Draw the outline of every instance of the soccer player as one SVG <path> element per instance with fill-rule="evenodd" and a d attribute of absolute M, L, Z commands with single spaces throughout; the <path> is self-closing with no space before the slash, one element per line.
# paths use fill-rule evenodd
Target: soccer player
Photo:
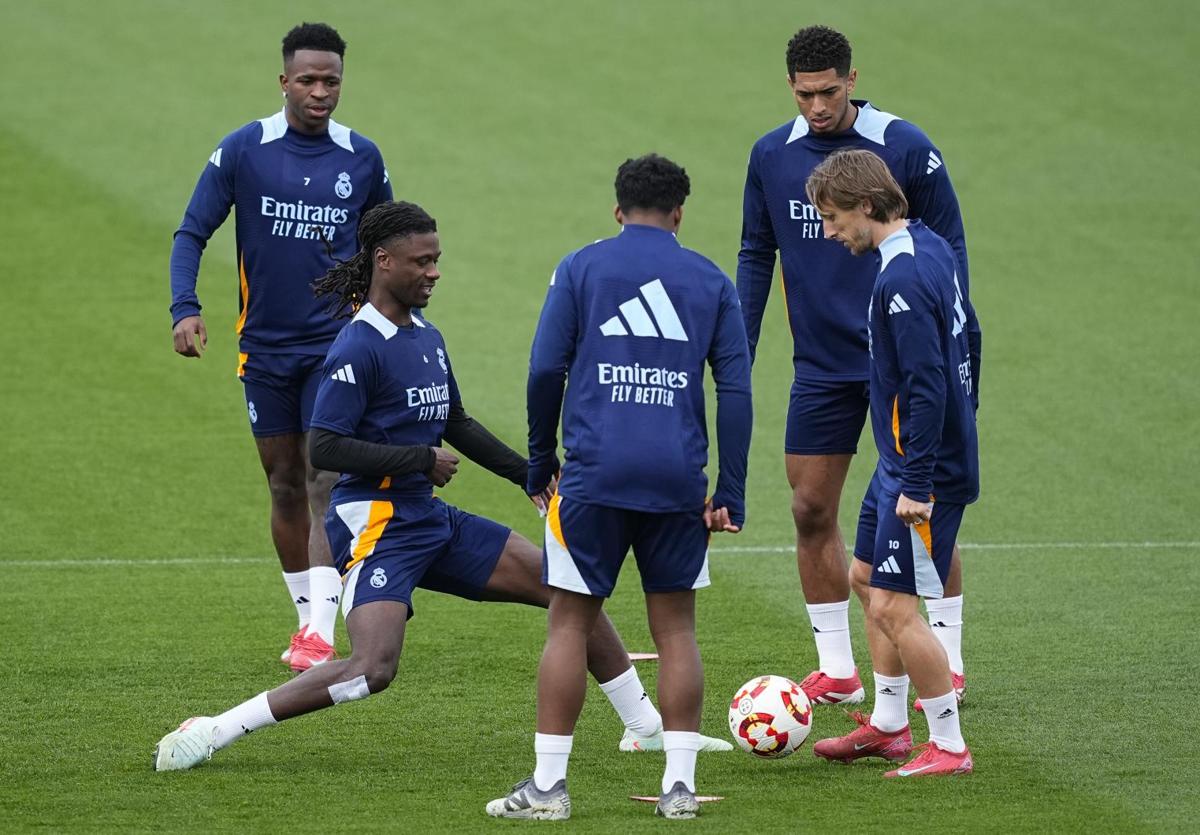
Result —
<path fill-rule="evenodd" d="M 948 241 L 955 253 L 960 283 L 967 289 L 967 258 L 960 209 L 940 152 L 915 125 L 851 97 L 858 74 L 851 66 L 851 48 L 844 35 L 821 25 L 799 30 L 786 47 L 787 80 L 801 115 L 760 138 L 751 150 L 744 194 L 742 244 L 738 259 L 737 284 L 753 359 L 772 279 L 776 249 L 782 262 L 782 290 L 793 338 L 794 376 L 786 425 L 785 462 L 797 535 L 797 564 L 818 654 L 818 668 L 800 682 L 813 704 L 857 703 L 865 693 L 853 660 L 848 621 L 849 582 L 844 543 L 838 527 L 839 497 L 868 412 L 867 307 L 876 269 L 870 258 L 857 259 L 822 237 L 818 212 L 805 198 L 805 183 L 811 171 L 835 150 L 864 147 L 881 156 L 907 196 L 910 213 Z M 950 656 L 960 698 L 965 688 L 961 651 L 961 574 L 956 551 L 944 599 L 928 602 L 929 620 Z M 973 398 L 977 396 L 979 333 L 973 310 L 967 307 L 972 352 Z M 853 587 L 865 606 L 868 588 Z"/>
<path fill-rule="evenodd" d="M 280 687 L 259 695 L 215 717 L 193 717 L 161 740 L 154 755 L 156 770 L 189 769 L 253 730 L 332 705 L 365 698 L 386 688 L 395 676 L 415 586 L 473 599 L 549 606 L 549 590 L 542 584 L 540 550 L 511 529 L 451 506 L 432 494 L 432 487 L 444 486 L 457 471 L 458 458 L 440 445 L 445 439 L 472 460 L 523 487 L 528 473 L 527 460 L 498 440 L 465 412 L 442 336 L 432 324 L 414 312 L 426 306 L 439 279 L 440 244 L 435 220 L 414 203 L 386 202 L 367 212 L 359 229 L 360 251 L 317 283 L 318 294 L 332 295 L 337 312 L 358 311 L 332 345 L 323 369 L 312 420 L 311 455 L 317 467 L 344 473 L 334 488 L 326 525 L 345 587 L 344 612 L 353 650 L 349 658 L 318 665 Z M 621 750 L 662 750 L 664 721 L 650 701 L 611 622 L 602 617 L 586 640 L 588 666 L 626 725 Z M 550 496 L 549 484 L 531 498 L 543 507 Z M 732 745 L 713 739 L 709 750 L 729 750 Z"/>
<path fill-rule="evenodd" d="M 697 811 L 694 774 L 704 677 L 695 636 L 695 590 L 709 585 L 707 546 L 709 531 L 739 531 L 744 522 L 744 483 L 751 422 L 750 363 L 734 286 L 714 264 L 675 240 L 691 185 L 683 168 L 654 154 L 622 163 L 616 176 L 616 217 L 622 232 L 565 256 L 554 273 L 532 346 L 527 396 L 531 461 L 526 492 L 535 497 L 548 488 L 558 471 L 557 428 L 561 409 L 566 462 L 547 516 L 544 557 L 546 583 L 553 587 L 546 645 L 539 670 L 535 772 L 505 796 L 487 804 L 488 815 L 517 818 L 564 819 L 571 815 L 565 779 L 574 730 L 586 693 L 585 650 L 628 551 L 632 548 L 641 574 L 651 632 L 661 659 L 658 692 L 663 718 L 666 765 L 656 813 L 669 818 L 693 818 Z M 711 366 L 717 392 L 717 424 L 720 470 L 711 500 L 706 500 L 707 440 L 703 383 L 706 362 Z"/>
<path fill-rule="evenodd" d="M 913 751 L 907 708 L 909 677 L 923 701 L 930 737 L 915 759 L 884 776 L 901 777 L 970 773 L 974 764 L 959 727 L 958 705 L 947 655 L 918 610 L 918 596 L 936 600 L 944 596 L 954 544 L 966 505 L 978 499 L 978 454 L 970 352 L 967 335 L 966 290 L 957 273 L 957 260 L 951 246 L 919 220 L 907 221 L 908 202 L 884 161 L 868 150 L 846 150 L 835 153 L 811 172 L 806 193 L 822 219 L 825 236 L 855 255 L 878 252 L 881 266 L 870 296 L 869 323 L 871 426 L 880 458 L 872 482 L 873 540 L 857 542 L 851 571 L 855 584 L 869 587 L 867 629 L 876 686 L 875 709 L 871 715 L 854 714 L 860 726 L 849 735 L 815 743 L 815 755 L 844 763 L 868 756 L 901 762 Z"/>
<path fill-rule="evenodd" d="M 381 153 L 371 141 L 331 119 L 341 92 L 345 41 L 328 25 L 304 23 L 288 32 L 282 43 L 283 71 L 279 77 L 285 107 L 277 114 L 245 125 L 222 139 L 203 171 L 174 240 L 170 263 L 175 351 L 185 357 L 200 357 L 208 337 L 195 289 L 201 255 L 210 237 L 234 208 L 240 293 L 236 331 L 240 340 L 237 373 L 244 386 L 250 426 L 269 487 L 271 532 L 286 584 L 297 611 L 298 627 L 281 659 L 297 671 L 333 658 L 334 631 L 341 586 L 322 524 L 335 474 L 321 472 L 308 461 L 305 444 L 324 355 L 341 327 L 314 298 L 311 282 L 356 249 L 355 234 L 361 213 L 392 196 Z"/>

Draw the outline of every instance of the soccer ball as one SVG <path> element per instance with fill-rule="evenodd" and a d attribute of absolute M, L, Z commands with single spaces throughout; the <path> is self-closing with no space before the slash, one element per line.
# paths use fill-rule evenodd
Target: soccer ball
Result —
<path fill-rule="evenodd" d="M 742 749 L 756 756 L 766 758 L 782 758 L 791 754 L 804 743 L 812 728 L 812 709 L 808 698 L 796 683 L 785 677 L 766 675 L 750 680 L 737 691 L 731 702 L 728 716 L 731 735 Z"/>

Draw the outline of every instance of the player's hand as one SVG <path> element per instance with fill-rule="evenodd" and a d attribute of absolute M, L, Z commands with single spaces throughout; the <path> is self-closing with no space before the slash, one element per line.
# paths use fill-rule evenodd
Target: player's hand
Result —
<path fill-rule="evenodd" d="M 525 490 L 526 494 L 531 497 L 540 496 L 548 490 L 556 489 L 555 485 L 560 471 L 560 463 L 556 457 L 552 456 L 548 459 L 536 464 L 530 461 Z"/>
<path fill-rule="evenodd" d="M 435 452 L 435 462 L 433 466 L 426 474 L 435 487 L 442 487 L 446 485 L 457 471 L 459 459 L 456 455 L 441 447 L 432 447 Z"/>
<path fill-rule="evenodd" d="M 897 516 L 907 525 L 917 524 L 926 522 L 932 517 L 933 502 L 921 502 L 915 501 L 900 493 L 895 511 Z"/>
<path fill-rule="evenodd" d="M 711 499 L 705 501 L 703 516 L 704 524 L 710 532 L 723 532 L 738 533 L 742 529 L 738 526 L 732 524 L 728 508 L 724 507 L 713 508 Z"/>
<path fill-rule="evenodd" d="M 174 350 L 179 354 L 186 357 L 201 357 L 207 344 L 207 332 L 202 317 L 197 315 L 183 318 L 174 326 L 173 333 Z"/>
<path fill-rule="evenodd" d="M 550 502 L 555 494 L 557 487 L 557 477 L 552 477 L 548 486 L 542 492 L 528 497 L 537 509 L 540 516 L 545 516 L 548 511 Z"/>

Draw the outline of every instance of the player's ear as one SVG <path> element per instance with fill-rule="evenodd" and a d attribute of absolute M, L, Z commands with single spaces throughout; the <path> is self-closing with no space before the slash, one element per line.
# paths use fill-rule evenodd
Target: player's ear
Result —
<path fill-rule="evenodd" d="M 670 216 L 673 224 L 673 231 L 677 232 L 681 225 L 683 213 L 683 206 L 681 205 L 673 209 Z"/>
<path fill-rule="evenodd" d="M 618 225 L 625 226 L 625 219 L 622 211 L 619 205 L 614 206 L 614 216 Z"/>
<path fill-rule="evenodd" d="M 856 85 L 857 73 L 856 69 L 852 68 L 847 77 L 847 95 L 853 93 Z"/>

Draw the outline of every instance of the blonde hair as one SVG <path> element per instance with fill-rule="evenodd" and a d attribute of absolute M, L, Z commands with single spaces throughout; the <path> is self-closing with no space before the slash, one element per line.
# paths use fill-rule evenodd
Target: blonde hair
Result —
<path fill-rule="evenodd" d="M 870 205 L 869 218 L 879 222 L 886 222 L 905 217 L 908 211 L 908 203 L 899 185 L 882 159 L 870 151 L 858 149 L 847 149 L 832 154 L 813 170 L 806 183 L 806 192 L 810 201 L 819 211 L 822 206 L 830 206 L 842 209 L 853 209 L 865 202 Z"/>

